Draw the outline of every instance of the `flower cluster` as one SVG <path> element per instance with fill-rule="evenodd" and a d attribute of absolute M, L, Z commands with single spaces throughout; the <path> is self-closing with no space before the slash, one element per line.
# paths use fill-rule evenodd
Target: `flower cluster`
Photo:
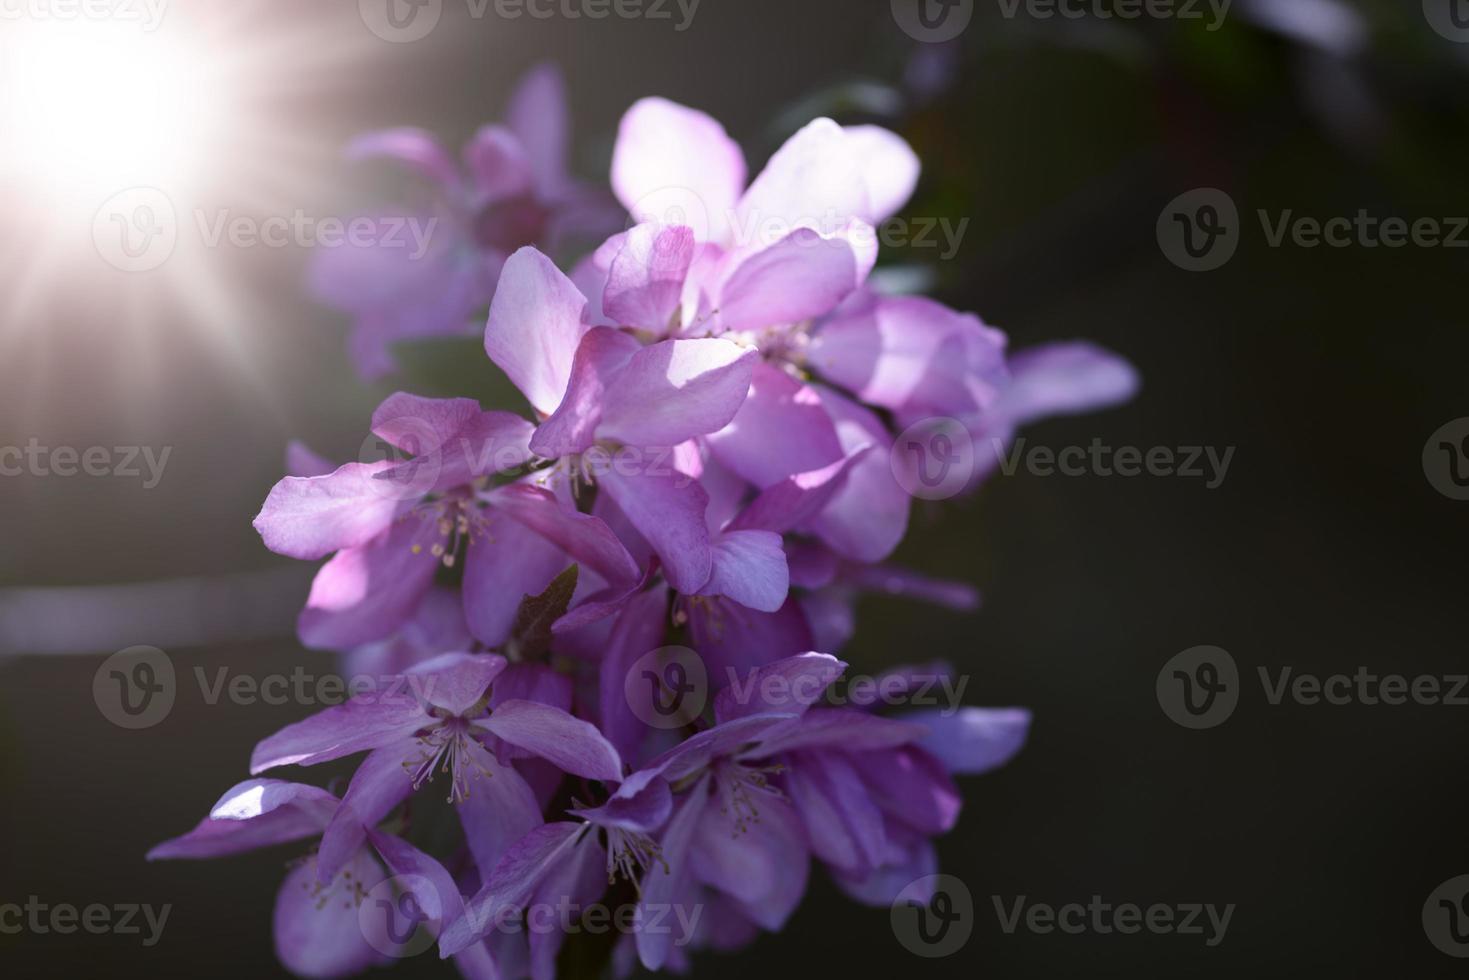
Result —
<path fill-rule="evenodd" d="M 1044 414 L 1079 411 L 1128 398 L 1136 381 L 1126 362 L 1087 344 L 1063 344 L 1011 355 L 1002 332 L 925 298 L 883 294 L 868 281 L 878 254 L 872 228 L 903 208 L 919 180 L 918 158 L 894 132 L 819 119 L 797 132 L 748 183 L 744 154 L 712 117 L 662 99 L 642 100 L 622 120 L 613 158 L 611 190 L 634 219 L 566 272 L 535 246 L 514 247 L 565 183 L 561 122 L 485 130 L 467 152 L 468 183 L 424 137 L 399 131 L 364 144 L 431 173 L 463 208 L 475 248 L 455 246 L 465 279 L 416 270 L 410 283 L 334 257 L 330 280 L 374 286 L 344 289 L 372 342 L 458 320 L 490 295 L 484 351 L 526 398 L 529 414 L 484 409 L 474 400 L 391 395 L 372 416 L 371 432 L 396 450 L 389 459 L 335 466 L 297 445 L 254 525 L 271 551 L 322 565 L 298 624 L 305 645 L 347 653 L 354 670 L 389 674 L 395 682 L 287 727 L 256 746 L 251 779 L 232 788 L 192 832 L 157 847 L 152 857 L 196 858 L 320 838 L 282 885 L 274 915 L 278 956 L 300 976 L 342 976 L 408 953 L 413 943 L 370 912 L 375 895 L 408 902 L 466 976 L 553 978 L 595 906 L 626 912 L 606 955 L 617 969 L 686 969 L 695 950 L 732 950 L 785 923 L 803 897 L 814 861 L 854 900 L 882 906 L 937 868 L 933 839 L 955 826 L 961 802 L 953 777 L 998 767 L 1024 743 L 1028 712 L 972 708 L 887 713 L 830 703 L 859 595 L 872 590 L 971 609 L 974 592 L 887 564 L 906 532 L 912 498 L 893 472 L 895 432 L 938 415 L 999 440 Z M 258 775 L 366 753 L 342 794 Z M 894 668 L 880 683 L 898 696 L 947 668 Z M 432 828 L 432 798 L 448 797 L 459 829 Z M 536 911 L 574 909 L 553 923 Z"/>

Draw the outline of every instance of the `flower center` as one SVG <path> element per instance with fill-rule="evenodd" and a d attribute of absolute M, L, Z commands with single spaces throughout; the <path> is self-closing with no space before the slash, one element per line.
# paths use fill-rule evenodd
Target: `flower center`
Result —
<path fill-rule="evenodd" d="M 543 238 L 551 215 L 531 194 L 495 201 L 481 210 L 474 220 L 473 233 L 475 240 L 482 248 L 511 253 L 524 246 L 538 244 Z"/>
<path fill-rule="evenodd" d="M 646 835 L 617 828 L 606 828 L 608 885 L 615 883 L 618 874 L 635 885 L 639 884 L 639 870 L 647 872 L 655 861 L 661 865 L 665 874 L 669 872 L 669 868 L 662 855 L 660 846 Z"/>
<path fill-rule="evenodd" d="M 730 761 L 721 765 L 716 774 L 717 791 L 720 797 L 719 811 L 730 818 L 734 827 L 732 836 L 737 837 L 749 831 L 749 826 L 760 822 L 759 801 L 762 796 L 782 801 L 786 798 L 780 789 L 770 784 L 769 776 L 785 771 L 784 765 L 776 764 L 760 767 Z"/>
<path fill-rule="evenodd" d="M 420 751 L 418 757 L 404 761 L 403 768 L 410 776 L 414 790 L 431 781 L 436 773 L 448 774 L 450 781 L 450 791 L 446 802 L 457 803 L 469 797 L 471 779 L 478 774 L 490 778 L 492 773 L 480 765 L 475 756 L 475 743 L 467 721 L 460 717 L 451 717 L 419 734 L 417 740 Z"/>
<path fill-rule="evenodd" d="M 428 549 L 447 569 L 455 566 L 462 546 L 466 547 L 474 540 L 489 534 L 489 520 L 470 498 L 454 495 L 421 504 L 415 511 L 421 519 L 436 521 L 438 538 Z M 411 549 L 414 554 L 420 554 L 424 547 L 420 544 L 414 544 Z"/>
<path fill-rule="evenodd" d="M 360 879 L 353 875 L 351 869 L 344 869 L 326 883 L 320 882 L 314 870 L 317 858 L 314 853 L 290 862 L 288 866 L 295 867 L 305 864 L 311 865 L 313 869 L 301 886 L 311 900 L 318 911 L 325 909 L 334 901 L 340 898 L 343 908 L 359 907 L 369 892 Z"/>

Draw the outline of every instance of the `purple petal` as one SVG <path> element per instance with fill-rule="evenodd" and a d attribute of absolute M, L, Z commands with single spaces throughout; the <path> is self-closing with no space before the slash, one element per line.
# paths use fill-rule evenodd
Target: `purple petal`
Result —
<path fill-rule="evenodd" d="M 821 699 L 826 690 L 848 668 L 846 663 L 826 654 L 806 653 L 798 656 L 785 658 L 751 671 L 742 678 L 735 676 L 717 695 L 715 703 L 715 718 L 721 723 L 750 715 L 774 712 L 786 712 L 798 715 Z"/>
<path fill-rule="evenodd" d="M 968 612 L 979 608 L 981 599 L 979 592 L 966 583 L 937 579 L 891 564 L 850 564 L 843 569 L 843 580 L 866 591 L 891 596 L 916 599 L 959 612 Z"/>
<path fill-rule="evenodd" d="M 315 836 L 322 832 L 339 804 L 335 796 L 317 787 L 271 779 L 251 779 L 238 784 L 225 793 L 211 810 L 210 814 L 188 833 L 155 846 L 147 853 L 146 860 L 212 858 Z"/>
<path fill-rule="evenodd" d="M 464 915 L 449 926 L 440 937 L 440 954 L 447 958 L 478 940 L 496 927 L 498 917 L 524 906 L 530 899 L 539 883 L 561 862 L 567 859 L 587 824 L 559 822 L 543 825 L 529 832 L 510 847 L 478 893 L 464 905 Z"/>
<path fill-rule="evenodd" d="M 568 859 L 553 866 L 542 880 L 533 897 L 533 904 L 544 909 L 569 909 L 579 912 L 596 902 L 608 888 L 606 851 L 594 836 L 572 849 Z M 529 938 L 532 980 L 557 980 L 556 958 L 567 935 L 561 928 L 533 928 Z"/>
<path fill-rule="evenodd" d="M 694 437 L 716 431 L 730 422 L 744 401 L 759 352 L 722 339 L 668 340 L 639 350 L 608 385 L 598 435 L 638 447 L 672 448 Z"/>
<path fill-rule="evenodd" d="M 888 748 L 915 743 L 928 733 L 924 726 L 872 715 L 862 711 L 842 709 L 815 708 L 810 710 L 795 724 L 771 733 L 760 746 L 761 756 L 804 748 L 836 748 L 851 752 Z"/>
<path fill-rule="evenodd" d="M 890 458 L 891 439 L 879 418 L 869 410 L 824 387 L 819 395 L 834 425 L 842 447 L 848 454 L 868 445 L 876 447 L 849 470 L 845 483 L 818 517 L 808 526 L 839 555 L 863 562 L 880 561 L 892 553 L 906 533 L 912 498 L 893 476 Z"/>
<path fill-rule="evenodd" d="M 537 65 L 524 76 L 509 101 L 505 120 L 524 148 L 542 196 L 554 196 L 561 191 L 566 180 L 566 169 L 570 143 L 570 122 L 564 78 L 555 64 L 547 62 Z"/>
<path fill-rule="evenodd" d="M 963 800 L 944 766 L 930 754 L 912 746 L 895 750 L 883 750 L 863 754 L 861 775 L 868 788 L 869 796 L 891 817 L 929 836 L 947 833 L 956 825 Z"/>
<path fill-rule="evenodd" d="M 428 722 L 429 717 L 407 686 L 390 684 L 376 692 L 357 696 L 340 705 L 328 708 L 300 722 L 288 726 L 257 744 L 251 759 L 251 774 L 279 766 L 293 764 L 311 765 L 370 749 L 376 749 L 399 743 L 406 744 L 416 730 Z"/>
<path fill-rule="evenodd" d="M 735 530 L 722 533 L 715 538 L 712 547 L 712 569 L 710 579 L 700 591 L 701 595 L 724 596 L 749 608 L 770 613 L 777 612 L 786 601 L 790 583 L 781 536 L 777 533 L 760 530 Z"/>
<path fill-rule="evenodd" d="M 614 465 L 598 476 L 599 484 L 614 500 L 624 515 L 656 551 L 663 564 L 666 577 L 675 590 L 685 594 L 694 594 L 707 582 L 712 569 L 712 557 L 709 532 L 704 519 L 709 496 L 697 482 L 675 470 L 650 467 L 631 470 Z"/>
<path fill-rule="evenodd" d="M 673 802 L 671 790 L 662 778 L 655 777 L 644 779 L 628 779 L 602 807 L 572 810 L 576 815 L 605 828 L 614 828 L 636 833 L 650 833 L 662 826 L 671 813 Z"/>
<path fill-rule="evenodd" d="M 288 557 L 306 560 L 320 559 L 336 551 L 365 545 L 391 526 L 406 502 L 389 485 L 373 478 L 394 465 L 388 461 L 371 463 L 347 463 L 326 477 L 286 477 L 274 485 L 253 524 L 270 550 Z"/>
<path fill-rule="evenodd" d="M 824 236 L 813 229 L 803 228 L 744 259 L 720 288 L 720 320 L 729 330 L 756 330 L 780 324 L 799 323 L 828 314 L 865 281 L 876 255 L 875 244 L 861 249 L 842 235 Z M 866 242 L 875 243 L 875 236 L 868 227 Z"/>
<path fill-rule="evenodd" d="M 765 489 L 729 526 L 729 530 L 756 529 L 784 533 L 814 518 L 845 485 L 847 474 L 851 467 L 866 456 L 871 447 L 863 445 L 834 464 L 806 473 L 795 474 Z"/>
<path fill-rule="evenodd" d="M 603 300 L 604 313 L 623 325 L 640 327 L 663 335 L 679 315 L 685 281 L 694 256 L 695 246 L 693 229 L 679 225 L 666 226 L 651 222 L 635 226 L 623 236 L 623 247 L 612 261 Z"/>
<path fill-rule="evenodd" d="M 439 399 L 427 398 L 403 392 L 397 392 L 385 399 L 373 413 L 371 431 L 394 447 L 415 456 L 438 450 L 457 436 L 482 411 L 477 401 L 467 398 Z"/>
<path fill-rule="evenodd" d="M 363 134 L 349 144 L 346 153 L 348 159 L 355 162 L 377 159 L 387 159 L 404 165 L 438 184 L 447 192 L 456 192 L 460 186 L 460 175 L 452 155 L 427 132 L 418 128 L 405 127 Z"/>
<path fill-rule="evenodd" d="M 531 752 L 553 763 L 565 772 L 603 781 L 618 781 L 623 775 L 621 760 L 616 750 L 592 725 L 556 708 L 528 701 L 509 701 L 498 706 L 488 717 L 478 722 L 479 726 L 510 744 Z"/>
<path fill-rule="evenodd" d="M 512 844 L 542 824 L 541 808 L 531 787 L 513 766 L 499 763 L 495 756 L 477 743 L 471 743 L 469 749 L 475 774 L 470 783 L 468 795 L 457 803 L 456 807 L 475 866 L 486 876 L 493 870 Z"/>
<path fill-rule="evenodd" d="M 1021 708 L 993 709 L 966 707 L 951 715 L 940 709 L 909 713 L 903 720 L 924 726 L 928 732 L 917 743 L 934 756 L 951 772 L 963 775 L 978 775 L 1003 766 L 1021 750 L 1027 740 L 1031 719 L 1031 711 Z"/>
<path fill-rule="evenodd" d="M 1002 393 L 993 410 L 1017 426 L 1048 416 L 1080 413 L 1113 406 L 1131 399 L 1137 392 L 1140 382 L 1136 370 L 1121 357 L 1087 342 L 1048 344 L 1019 352 L 1009 361 L 1013 381 Z"/>
<path fill-rule="evenodd" d="M 566 393 L 556 411 L 536 430 L 529 447 L 538 455 L 547 459 L 555 459 L 585 451 L 595 442 L 595 431 L 601 420 L 608 386 L 614 377 L 642 347 L 630 334 L 606 327 L 593 327 L 582 337 L 574 355 Z"/>
<path fill-rule="evenodd" d="M 920 836 L 900 847 L 889 841 L 891 851 L 883 866 L 862 875 L 852 875 L 839 872 L 834 875 L 836 882 L 849 897 L 862 904 L 876 908 L 891 907 L 913 883 L 936 874 L 939 868 L 937 855 L 931 843 Z M 921 897 L 925 901 L 931 901 L 932 895 Z M 919 897 L 909 891 L 909 897 Z"/>
<path fill-rule="evenodd" d="M 848 872 L 864 873 L 880 865 L 886 848 L 882 814 L 871 798 L 859 775 L 852 765 L 836 753 L 802 753 L 793 757 L 786 784 L 807 831 L 813 852 L 824 861 Z"/>
<path fill-rule="evenodd" d="M 316 649 L 344 650 L 388 637 L 409 620 L 432 585 L 439 563 L 427 551 L 438 539 L 431 522 L 408 518 L 395 525 L 389 534 L 365 547 L 348 549 L 338 553 L 318 571 L 297 625 L 303 644 Z"/>
<path fill-rule="evenodd" d="M 510 484 L 494 491 L 488 496 L 492 505 L 547 539 L 613 585 L 629 585 L 639 580 L 641 572 L 633 558 L 607 525 L 594 516 L 580 513 L 564 505 L 549 491 L 525 484 Z"/>
<path fill-rule="evenodd" d="M 723 242 L 730 236 L 728 219 L 745 185 L 746 167 L 742 152 L 717 121 L 702 113 L 660 98 L 646 98 L 632 105 L 621 121 L 612 163 L 611 184 L 618 199 L 638 221 L 652 220 L 693 225 L 700 241 Z M 670 211 L 683 210 L 683 221 Z"/>
<path fill-rule="evenodd" d="M 570 561 L 561 549 L 509 515 L 488 511 L 489 523 L 482 537 L 472 543 L 466 554 L 463 587 L 465 613 L 473 636 L 487 646 L 498 647 L 508 639 L 515 623 L 524 596 L 541 594 Z"/>
<path fill-rule="evenodd" d="M 790 227 L 834 222 L 839 226 L 871 212 L 860 160 L 855 153 L 860 147 L 831 119 L 817 119 L 795 134 L 774 154 L 762 172 L 756 177 L 736 208 L 736 227 L 745 231 L 741 245 L 756 248 L 774 243 L 757 239 L 761 227 Z"/>
<path fill-rule="evenodd" d="M 533 168 L 525 148 L 515 134 L 505 127 L 491 125 L 480 128 L 463 150 L 466 169 L 473 181 L 478 203 L 487 203 L 515 197 L 529 193 L 532 189 L 534 177 Z"/>
<path fill-rule="evenodd" d="M 398 837 L 374 829 L 367 833 L 374 848 L 399 885 L 413 894 L 423 915 L 432 923 L 441 925 L 458 918 L 462 911 L 462 899 L 458 888 L 450 874 L 437 860 Z"/>
<path fill-rule="evenodd" d="M 497 654 L 481 654 L 452 652 L 442 654 L 414 666 L 407 673 L 410 689 L 430 707 L 439 708 L 453 715 L 462 716 L 467 715 L 507 666 L 505 658 Z"/>
<path fill-rule="evenodd" d="M 505 264 L 490 310 L 485 335 L 486 352 L 539 412 L 548 415 L 555 411 L 565 393 L 570 376 L 573 357 L 584 330 L 582 315 L 587 300 L 547 257 L 530 246 L 517 251 Z"/>
<path fill-rule="evenodd" d="M 809 855 L 800 821 L 790 805 L 776 796 L 757 799 L 758 817 L 739 828 L 726 813 L 710 810 L 705 812 L 691 851 L 691 866 L 700 880 L 738 900 L 743 913 L 768 930 L 780 931 L 804 895 L 809 872 Z"/>
<path fill-rule="evenodd" d="M 671 782 L 676 782 L 708 766 L 716 759 L 731 755 L 742 746 L 768 738 L 774 733 L 784 733 L 800 716 L 790 711 L 746 716 L 732 719 L 691 736 L 678 745 L 657 757 L 625 781 L 625 785 L 659 776 Z"/>
<path fill-rule="evenodd" d="M 790 597 L 777 613 L 767 613 L 745 607 L 724 599 L 715 599 L 705 607 L 690 610 L 689 626 L 694 648 L 699 651 L 709 669 L 712 684 L 725 678 L 731 670 L 738 672 L 770 663 L 783 657 L 794 656 L 815 648 L 812 633 L 795 597 Z"/>
<path fill-rule="evenodd" d="M 318 879 L 324 882 L 329 881 L 364 843 L 368 830 L 411 794 L 413 785 L 404 765 L 412 759 L 410 747 L 400 744 L 372 751 L 363 761 L 352 779 L 337 811 L 323 836 L 317 859 Z"/>
<path fill-rule="evenodd" d="M 706 439 L 717 461 L 763 490 L 794 475 L 821 469 L 845 458 L 835 428 L 816 391 L 763 361 L 755 366 L 748 395 L 730 424 Z"/>
<path fill-rule="evenodd" d="M 618 615 L 598 675 L 601 730 L 623 758 L 636 761 L 648 727 L 630 708 L 625 687 L 625 678 L 635 662 L 645 654 L 661 645 L 667 619 L 668 600 L 666 587 L 659 587 L 645 591 L 629 600 Z"/>
<path fill-rule="evenodd" d="M 376 859 L 365 850 L 359 850 L 330 886 L 323 888 L 318 882 L 311 862 L 302 863 L 287 875 L 278 893 L 273 913 L 274 949 L 282 964 L 296 976 L 316 978 L 345 977 L 388 962 L 388 956 L 380 951 L 394 947 L 384 931 L 369 941 L 359 919 L 359 899 L 385 879 L 385 872 Z M 386 921 L 367 916 L 368 921 Z"/>
<path fill-rule="evenodd" d="M 660 841 L 663 863 L 649 870 L 641 883 L 641 896 L 637 921 L 643 921 L 648 909 L 666 909 L 679 892 L 682 884 L 690 875 L 690 850 L 697 830 L 708 805 L 710 777 L 706 775 L 700 779 L 686 795 L 683 803 L 674 813 Z M 662 968 L 669 955 L 672 939 L 669 930 L 638 928 L 635 932 L 639 957 L 646 968 L 655 971 Z"/>
<path fill-rule="evenodd" d="M 844 127 L 850 149 L 863 163 L 862 173 L 868 196 L 868 211 L 860 216 L 871 225 L 878 225 L 894 215 L 909 201 L 916 187 L 921 171 L 919 158 L 906 141 L 896 134 L 876 125 Z"/>
<path fill-rule="evenodd" d="M 820 325 L 807 354 L 824 378 L 856 393 L 864 402 L 893 409 L 920 408 L 939 414 L 963 415 L 990 404 L 1007 379 L 1004 357 L 1005 337 L 972 315 L 961 314 L 928 299 L 917 297 L 880 297 L 851 305 Z"/>

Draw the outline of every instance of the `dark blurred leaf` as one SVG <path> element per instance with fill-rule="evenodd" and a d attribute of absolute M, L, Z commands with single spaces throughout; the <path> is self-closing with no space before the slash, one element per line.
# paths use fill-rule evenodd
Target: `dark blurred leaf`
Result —
<path fill-rule="evenodd" d="M 567 611 L 578 580 L 579 566 L 574 564 L 556 578 L 544 592 L 537 596 L 526 596 L 519 610 L 516 623 L 506 649 L 513 659 L 532 659 L 542 656 L 549 648 L 552 638 L 551 625 Z"/>

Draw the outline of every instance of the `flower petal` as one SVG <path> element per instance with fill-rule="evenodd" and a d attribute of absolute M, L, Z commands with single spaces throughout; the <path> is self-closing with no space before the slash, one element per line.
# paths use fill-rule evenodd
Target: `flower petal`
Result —
<path fill-rule="evenodd" d="M 557 195 L 565 184 L 571 129 L 564 78 L 555 63 L 543 62 L 527 72 L 510 98 L 505 118 L 508 125 L 518 138 L 532 167 L 539 192 L 548 197 Z"/>
<path fill-rule="evenodd" d="M 606 524 L 594 516 L 578 512 L 564 505 L 550 491 L 522 483 L 499 487 L 487 496 L 493 506 L 550 541 L 612 585 L 629 585 L 641 578 L 641 571 L 632 557 Z"/>
<path fill-rule="evenodd" d="M 776 242 L 743 258 L 720 287 L 719 318 L 727 330 L 757 330 L 775 325 L 800 323 L 828 314 L 865 281 L 876 256 L 876 235 L 869 226 L 863 230 L 826 236 L 811 228 L 800 228 Z"/>
<path fill-rule="evenodd" d="M 921 172 L 921 164 L 917 155 L 903 138 L 879 126 L 864 125 L 844 128 L 850 150 L 863 162 L 861 170 L 868 195 L 868 211 L 860 216 L 872 225 L 878 225 L 898 212 L 912 196 Z"/>
<path fill-rule="evenodd" d="M 763 490 L 730 524 L 728 530 L 755 529 L 771 531 L 782 534 L 816 517 L 845 485 L 848 471 L 866 456 L 872 447 L 864 445 L 849 453 L 841 460 L 810 472 L 796 474 Z"/>
<path fill-rule="evenodd" d="M 570 561 L 560 548 L 509 515 L 486 511 L 489 522 L 481 537 L 472 543 L 466 554 L 463 585 L 465 615 L 473 636 L 488 647 L 499 647 L 508 639 L 515 624 L 521 603 L 527 595 L 540 595 Z"/>
<path fill-rule="evenodd" d="M 279 766 L 293 764 L 309 765 L 406 741 L 430 719 L 418 699 L 409 693 L 405 685 L 388 684 L 381 691 L 357 696 L 286 727 L 257 744 L 251 758 L 251 774 Z"/>
<path fill-rule="evenodd" d="M 1085 342 L 1046 345 L 1017 352 L 1010 360 L 1011 385 L 1002 392 L 994 410 L 1015 425 L 1021 425 L 1046 416 L 1082 413 L 1123 403 L 1136 395 L 1140 382 L 1137 371 L 1124 359 L 1109 351 Z"/>
<path fill-rule="evenodd" d="M 456 806 L 469 848 L 482 877 L 488 877 L 511 845 L 542 824 L 541 808 L 531 787 L 513 766 L 500 763 L 493 754 L 477 743 L 471 743 L 469 750 L 476 775 L 469 784 L 469 793 Z"/>
<path fill-rule="evenodd" d="M 760 238 L 762 228 L 783 230 L 778 237 L 796 227 L 837 227 L 871 213 L 857 145 L 835 122 L 824 118 L 813 121 L 795 134 L 775 153 L 741 199 L 735 210 L 736 227 L 741 230 L 741 247 L 758 248 L 774 243 Z"/>
<path fill-rule="evenodd" d="M 365 547 L 345 549 L 337 554 L 318 571 L 297 625 L 302 644 L 318 649 L 344 650 L 386 638 L 407 623 L 431 587 L 439 563 L 427 552 L 438 539 L 432 523 L 409 518 L 394 525 L 390 533 Z"/>
<path fill-rule="evenodd" d="M 463 150 L 465 167 L 473 182 L 476 193 L 476 203 L 488 203 L 527 194 L 533 187 L 534 169 L 525 148 L 516 134 L 506 127 L 491 125 L 480 128 Z"/>
<path fill-rule="evenodd" d="M 770 613 L 778 611 L 786 601 L 790 582 L 780 533 L 761 530 L 732 530 L 718 535 L 712 543 L 712 569 L 710 578 L 698 594 L 724 596 L 749 608 Z"/>
<path fill-rule="evenodd" d="M 694 230 L 687 226 L 648 222 L 634 227 L 623 236 L 623 246 L 611 263 L 603 304 L 604 313 L 622 325 L 640 327 L 663 335 L 674 322 L 680 311 L 685 281 L 695 253 Z"/>
<path fill-rule="evenodd" d="M 606 327 L 592 327 L 581 339 L 574 354 L 566 392 L 555 412 L 538 428 L 530 441 L 531 451 L 545 459 L 556 459 L 585 451 L 595 442 L 595 431 L 601 420 L 608 386 L 613 378 L 642 347 L 637 340 L 627 333 Z"/>
<path fill-rule="evenodd" d="M 481 727 L 510 744 L 531 752 L 553 763 L 567 773 L 604 781 L 619 781 L 623 774 L 621 760 L 615 748 L 590 724 L 554 707 L 529 701 L 507 701 L 494 709 L 489 716 L 478 723 Z"/>
<path fill-rule="evenodd" d="M 667 340 L 638 350 L 608 385 L 597 435 L 637 447 L 672 448 L 696 436 L 714 432 L 729 423 L 745 400 L 759 352 L 722 339 Z"/>
<path fill-rule="evenodd" d="M 815 652 L 782 659 L 750 671 L 743 680 L 734 677 L 718 694 L 715 701 L 715 718 L 720 723 L 756 714 L 775 712 L 787 712 L 798 715 L 820 700 L 826 689 L 842 675 L 848 665 L 832 656 Z"/>
<path fill-rule="evenodd" d="M 708 496 L 700 484 L 676 470 L 651 467 L 628 471 L 614 464 L 598 477 L 600 487 L 612 496 L 625 516 L 655 550 L 663 565 L 666 577 L 676 590 L 685 594 L 695 594 L 708 580 L 712 567 L 710 536 L 705 520 Z"/>
<path fill-rule="evenodd" d="M 395 464 L 387 461 L 370 463 L 349 463 L 322 477 L 286 477 L 275 484 L 253 524 L 267 547 L 278 554 L 304 560 L 317 560 L 339 550 L 367 544 L 389 527 L 406 504 L 389 484 L 374 478 Z"/>
<path fill-rule="evenodd" d="M 335 796 L 317 787 L 271 779 L 251 779 L 233 786 L 212 808 L 210 814 L 188 833 L 156 845 L 146 856 L 146 860 L 212 858 L 312 837 L 322 832 L 339 804 Z"/>
<path fill-rule="evenodd" d="M 376 750 L 368 754 L 354 774 L 338 809 L 323 835 L 317 858 L 318 879 L 324 883 L 330 880 L 365 843 L 368 830 L 411 794 L 413 781 L 403 766 L 412 759 L 408 745 L 399 744 Z"/>
<path fill-rule="evenodd" d="M 728 220 L 745 185 L 746 167 L 742 151 L 717 121 L 703 113 L 660 98 L 645 98 L 632 105 L 621 121 L 612 163 L 611 182 L 617 198 L 639 220 L 676 221 L 676 216 L 668 213 L 640 214 L 639 208 L 684 209 L 688 223 L 695 224 L 701 241 L 724 242 L 730 235 Z"/>
<path fill-rule="evenodd" d="M 375 159 L 386 159 L 402 164 L 435 182 L 446 192 L 456 192 L 460 186 L 460 176 L 453 156 L 427 131 L 409 126 L 366 133 L 354 139 L 347 148 L 346 155 L 349 160 L 359 162 Z"/>
<path fill-rule="evenodd" d="M 843 449 L 849 453 L 870 445 L 875 449 L 851 467 L 845 482 L 819 516 L 809 523 L 809 528 L 840 555 L 861 562 L 881 561 L 890 555 L 906 534 L 912 498 L 893 476 L 889 452 L 892 441 L 881 421 L 874 413 L 828 388 L 821 388 L 821 400 L 833 423 Z"/>
<path fill-rule="evenodd" d="M 929 732 L 917 743 L 934 756 L 951 772 L 963 775 L 978 775 L 1003 766 L 1019 752 L 1026 742 L 1031 721 L 1031 711 L 1021 708 L 993 709 L 966 707 L 955 713 L 946 713 L 943 708 L 906 714 L 903 720 L 924 726 Z"/>
<path fill-rule="evenodd" d="M 464 915 L 449 926 L 440 937 L 441 956 L 448 957 L 477 941 L 495 928 L 502 917 L 527 904 L 539 884 L 559 863 L 568 859 L 586 824 L 571 822 L 558 822 L 539 826 L 510 846 L 479 892 L 464 905 Z"/>
<path fill-rule="evenodd" d="M 823 408 L 817 392 L 779 369 L 761 361 L 755 366 L 748 395 L 729 424 L 706 439 L 717 461 L 763 490 L 793 475 L 819 469 L 839 461 L 845 456 L 831 418 Z"/>
<path fill-rule="evenodd" d="M 274 946 L 277 957 L 288 970 L 299 977 L 326 978 L 345 977 L 388 962 L 390 957 L 381 951 L 394 948 L 387 936 L 385 917 L 364 917 L 384 927 L 369 940 L 361 925 L 357 897 L 370 891 L 386 878 L 380 863 L 367 850 L 359 850 L 332 885 L 324 890 L 319 884 L 310 860 L 299 865 L 287 875 L 278 893 L 273 913 Z"/>
<path fill-rule="evenodd" d="M 530 246 L 518 251 L 506 261 L 490 310 L 485 335 L 485 348 L 492 361 L 497 364 L 537 410 L 548 416 L 556 410 L 567 388 L 574 354 L 585 328 L 581 317 L 587 300 L 549 258 Z"/>

